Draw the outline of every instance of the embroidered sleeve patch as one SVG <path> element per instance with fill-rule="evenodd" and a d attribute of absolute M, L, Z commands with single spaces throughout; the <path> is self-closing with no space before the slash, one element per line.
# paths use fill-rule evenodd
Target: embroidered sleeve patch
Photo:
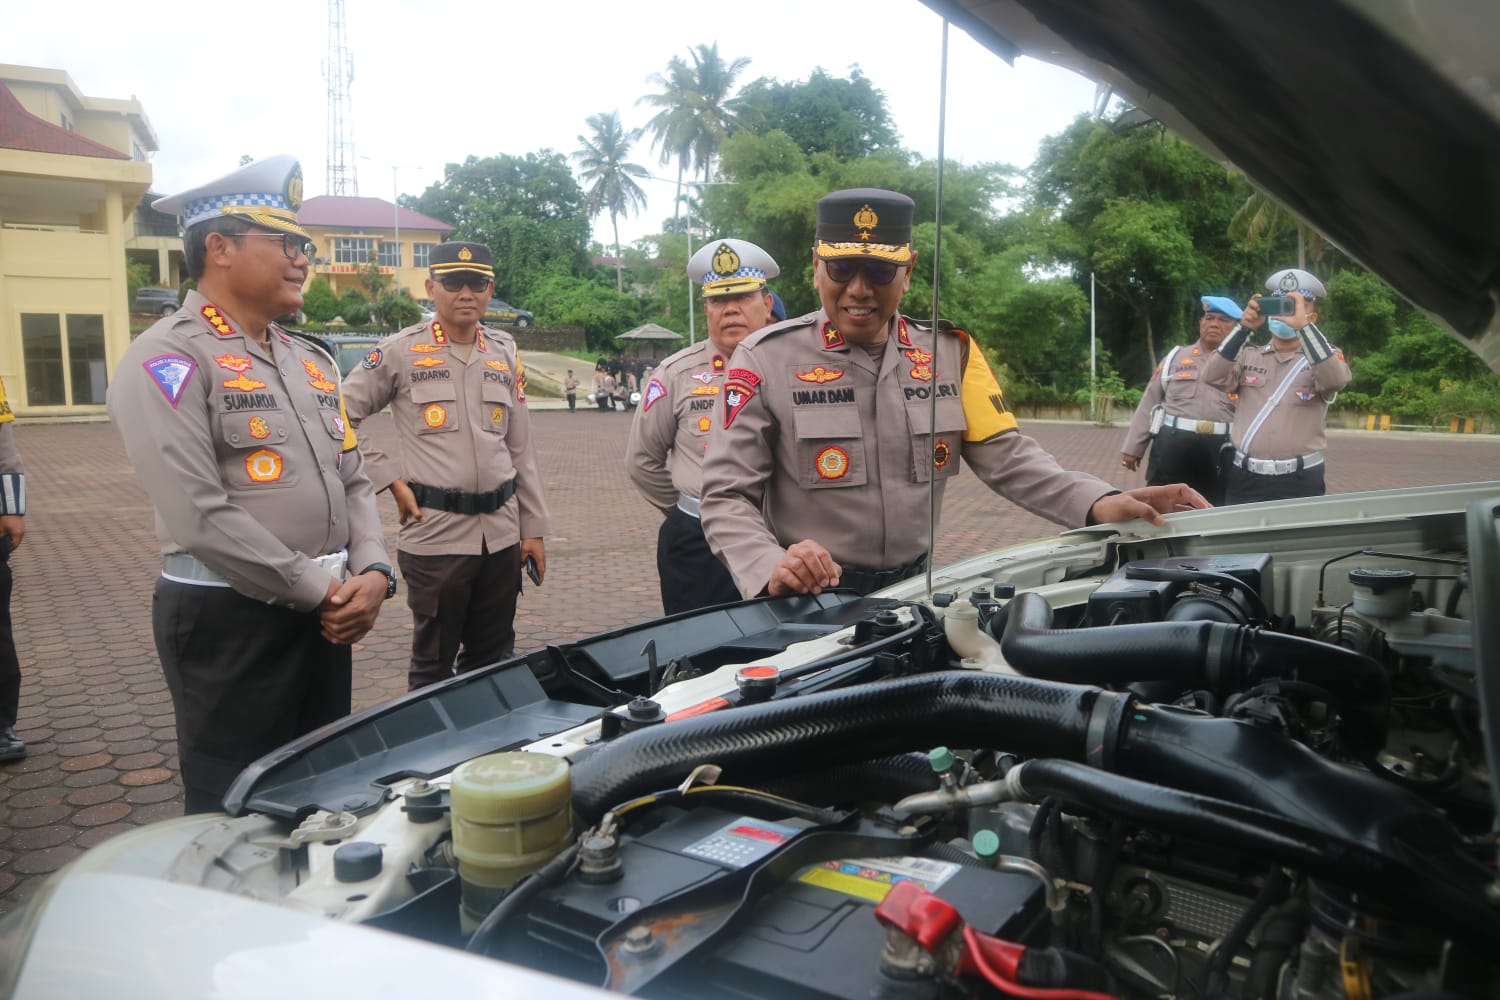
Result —
<path fill-rule="evenodd" d="M 737 415 L 755 394 L 755 389 L 749 385 L 738 382 L 728 382 L 725 387 L 725 394 L 724 399 L 725 405 L 724 428 L 729 428 Z"/>
<path fill-rule="evenodd" d="M 143 362 L 143 367 L 156 384 L 172 407 L 176 408 L 192 375 L 196 369 L 196 360 L 177 354 L 157 355 Z"/>
<path fill-rule="evenodd" d="M 368 370 L 372 370 L 378 367 L 382 360 L 383 354 L 380 348 L 374 348 L 368 352 L 362 362 L 362 367 Z"/>
<path fill-rule="evenodd" d="M 653 377 L 648 382 L 642 403 L 643 412 L 648 411 L 655 402 L 667 395 L 666 386 L 658 379 Z"/>
<path fill-rule="evenodd" d="M 734 368 L 729 370 L 727 377 L 728 379 L 740 382 L 751 388 L 757 387 L 760 383 L 761 379 L 759 375 L 751 370 L 740 368 Z"/>

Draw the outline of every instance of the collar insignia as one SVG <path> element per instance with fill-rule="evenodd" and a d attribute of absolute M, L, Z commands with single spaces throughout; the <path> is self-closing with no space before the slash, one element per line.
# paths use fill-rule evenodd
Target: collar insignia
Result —
<path fill-rule="evenodd" d="M 845 342 L 841 333 L 829 322 L 825 322 L 822 332 L 823 344 L 824 349 L 832 349 L 842 347 Z"/>
<path fill-rule="evenodd" d="M 726 364 L 725 358 L 719 354 L 715 354 L 711 361 L 712 368 L 715 373 L 721 373 L 725 370 Z"/>
<path fill-rule="evenodd" d="M 799 380 L 820 385 L 843 377 L 845 373 L 842 369 L 829 369 L 817 364 L 812 370 L 796 373 L 795 377 Z"/>
<path fill-rule="evenodd" d="M 438 345 L 448 345 L 448 338 L 442 328 L 441 323 L 437 321 L 432 321 L 431 328 L 434 343 Z"/>
<path fill-rule="evenodd" d="M 897 335 L 898 343 L 903 347 L 911 347 L 912 343 L 909 336 L 906 322 L 904 317 L 898 317 L 897 328 Z"/>
<path fill-rule="evenodd" d="M 216 307 L 211 304 L 206 304 L 201 308 L 201 313 L 212 328 L 221 336 L 230 336 L 237 332 Z"/>

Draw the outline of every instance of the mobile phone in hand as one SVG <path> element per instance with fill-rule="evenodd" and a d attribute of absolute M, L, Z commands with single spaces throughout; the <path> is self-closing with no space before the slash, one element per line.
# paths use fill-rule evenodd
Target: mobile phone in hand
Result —
<path fill-rule="evenodd" d="M 541 578 L 534 557 L 527 555 L 524 560 L 524 566 L 526 574 L 534 585 L 541 586 Z"/>

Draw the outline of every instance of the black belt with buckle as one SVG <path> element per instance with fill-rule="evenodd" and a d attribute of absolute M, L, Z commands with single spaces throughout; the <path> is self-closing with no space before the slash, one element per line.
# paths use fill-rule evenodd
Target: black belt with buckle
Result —
<path fill-rule="evenodd" d="M 869 570 L 855 567 L 842 567 L 839 582 L 836 586 L 840 589 L 852 589 L 863 595 L 877 591 L 925 571 L 927 564 L 926 554 L 907 564 L 893 568 Z"/>
<path fill-rule="evenodd" d="M 469 515 L 491 513 L 501 508 L 516 493 L 516 479 L 514 478 L 495 490 L 477 493 L 454 489 L 435 487 L 415 482 L 408 483 L 419 506 L 427 508 Z"/>

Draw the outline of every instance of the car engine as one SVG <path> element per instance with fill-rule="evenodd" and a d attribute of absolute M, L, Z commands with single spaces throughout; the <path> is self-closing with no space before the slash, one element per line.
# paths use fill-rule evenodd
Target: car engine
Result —
<path fill-rule="evenodd" d="M 1387 547 L 1343 545 L 1339 531 L 1239 552 L 1232 541 L 1079 541 L 1092 560 L 1039 578 L 1020 562 L 937 577 L 930 599 L 842 594 L 760 600 L 662 620 L 530 655 L 371 714 L 248 771 L 230 793 L 231 812 L 175 856 L 170 876 L 450 946 L 633 995 L 768 997 L 1243 997 L 1307 1000 L 1500 995 L 1497 837 L 1474 616 L 1494 612 L 1476 581 L 1495 570 L 1491 537 L 1478 566 L 1461 516 L 1416 521 Z"/>

